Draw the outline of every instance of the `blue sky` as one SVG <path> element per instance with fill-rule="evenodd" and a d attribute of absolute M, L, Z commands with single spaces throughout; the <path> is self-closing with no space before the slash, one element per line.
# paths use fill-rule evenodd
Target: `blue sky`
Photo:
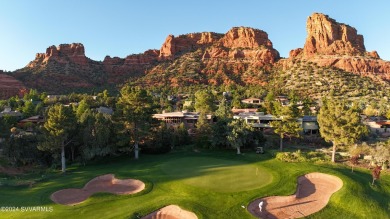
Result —
<path fill-rule="evenodd" d="M 107 55 L 122 57 L 132 54 L 141 53 L 148 49 L 159 49 L 169 33 L 176 35 L 197 32 L 210 31 L 220 33 L 225 33 L 231 28 L 237 26 L 252 27 L 266 31 L 275 48 L 280 52 L 281 56 L 286 57 L 291 49 L 303 47 L 306 36 L 306 18 L 315 12 L 325 13 L 339 22 L 355 27 L 364 37 L 367 51 L 377 50 L 382 59 L 390 60 L 390 0 L 378 0 L 370 2 L 359 0 L 269 0 L 265 1 L 261 0 L 199 0 L 195 1 L 173 0 L 109 0 L 9 0 L 0 0 L 0 69 L 10 71 L 23 67 L 35 58 L 35 53 L 43 53 L 48 46 L 76 42 L 84 44 L 87 57 L 100 61 Z"/>

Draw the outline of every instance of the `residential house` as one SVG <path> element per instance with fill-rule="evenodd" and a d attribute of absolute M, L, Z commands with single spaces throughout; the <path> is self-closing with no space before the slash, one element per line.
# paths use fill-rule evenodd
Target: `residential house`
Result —
<path fill-rule="evenodd" d="M 175 127 L 181 125 L 179 124 L 183 123 L 187 129 L 195 128 L 198 120 L 199 116 L 200 113 L 194 112 L 180 111 L 182 112 L 172 112 L 159 114 L 155 114 L 154 113 L 153 118 L 163 121 L 171 127 Z M 207 119 L 211 122 L 213 122 L 213 118 L 211 114 L 207 115 Z"/>
<path fill-rule="evenodd" d="M 234 108 L 233 107 L 232 112 L 234 115 L 239 115 L 241 113 L 253 113 L 257 112 L 258 109 L 256 108 L 250 108 L 238 109 Z"/>
<path fill-rule="evenodd" d="M 260 130 L 264 130 L 271 129 L 270 123 L 277 120 L 281 120 L 281 118 L 276 117 L 270 114 L 265 115 L 264 112 L 244 112 L 239 114 L 232 117 L 235 119 L 243 119 L 247 122 L 246 123 L 250 124 L 255 128 L 259 128 Z M 319 132 L 319 127 L 316 116 L 305 116 L 303 117 L 298 119 L 297 121 L 301 126 L 303 130 L 303 134 L 307 135 L 311 135 L 318 134 Z"/>
<path fill-rule="evenodd" d="M 365 117 L 364 115 L 363 120 L 363 124 L 367 125 L 371 132 L 382 136 L 383 137 L 389 137 L 390 135 L 390 120 L 387 120 L 383 117 L 375 117 L 377 116 Z"/>
<path fill-rule="evenodd" d="M 289 100 L 287 96 L 278 96 L 274 99 L 279 102 L 280 102 L 282 106 L 286 106 L 289 105 Z"/>
<path fill-rule="evenodd" d="M 304 135 L 312 135 L 319 134 L 319 125 L 317 121 L 317 117 L 315 116 L 303 116 L 303 117 L 298 119 L 298 121 L 301 125 L 302 129 Z"/>
<path fill-rule="evenodd" d="M 20 112 L 18 111 L 14 111 L 10 108 L 12 107 L 5 107 L 5 109 L 1 112 L 0 113 L 0 118 L 4 116 L 8 116 L 20 118 L 24 115 Z"/>
<path fill-rule="evenodd" d="M 17 125 L 19 126 L 17 127 L 26 127 L 27 124 L 41 125 L 42 124 L 45 122 L 44 117 L 39 115 L 35 115 L 37 116 L 33 116 L 19 121 Z M 27 127 L 29 132 L 30 131 L 33 129 L 31 127 Z"/>
<path fill-rule="evenodd" d="M 245 123 L 251 124 L 254 128 L 258 128 L 262 130 L 271 128 L 270 123 L 271 122 L 276 120 L 280 120 L 280 118 L 278 118 L 272 115 L 268 114 L 265 115 L 264 112 L 244 112 L 239 114 L 232 117 L 235 119 L 243 119 L 247 122 Z"/>
<path fill-rule="evenodd" d="M 242 103 L 256 105 L 261 105 L 263 101 L 261 99 L 257 98 L 247 98 L 249 99 L 245 99 L 241 100 Z"/>

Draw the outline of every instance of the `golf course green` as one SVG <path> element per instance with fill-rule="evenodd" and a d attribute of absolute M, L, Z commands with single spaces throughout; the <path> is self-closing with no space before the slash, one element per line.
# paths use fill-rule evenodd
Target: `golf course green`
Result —
<path fill-rule="evenodd" d="M 187 184 L 198 187 L 219 192 L 234 192 L 245 191 L 260 188 L 272 182 L 272 174 L 264 168 L 262 167 L 240 161 L 200 157 L 190 157 L 188 158 L 182 158 L 169 161 L 163 164 L 162 167 L 163 172 L 170 176 Z"/>
<path fill-rule="evenodd" d="M 15 176 L 0 175 L 0 218 L 126 218 L 134 219 L 139 218 L 165 206 L 172 205 L 177 205 L 185 210 L 193 212 L 200 218 L 226 218 L 237 219 L 254 218 L 246 208 L 250 202 L 260 197 L 276 195 L 290 195 L 295 193 L 297 184 L 297 178 L 302 175 L 313 172 L 320 172 L 338 176 L 343 182 L 343 187 L 331 196 L 329 203 L 325 208 L 306 218 L 389 218 L 390 206 L 390 176 L 385 172 L 374 186 L 370 184 L 372 179 L 369 171 L 356 168 L 354 172 L 349 168 L 342 165 L 305 163 L 287 163 L 276 160 L 271 153 L 260 155 L 254 153 L 247 153 L 243 155 L 237 155 L 232 151 L 202 151 L 198 152 L 184 150 L 158 155 L 149 155 L 141 154 L 140 159 L 136 160 L 129 156 L 113 157 L 83 166 L 74 165 L 69 167 L 67 174 L 61 174 L 58 170 Z M 56 204 L 50 199 L 50 195 L 58 190 L 70 188 L 81 188 L 92 179 L 105 174 L 114 174 L 117 179 L 138 179 L 145 183 L 145 189 L 138 193 L 130 195 L 119 195 L 104 193 L 100 193 L 93 195 L 83 202 L 75 206 L 67 206 Z M 34 211 L 30 207 L 38 207 Z M 21 182 L 34 182 L 25 184 Z"/>

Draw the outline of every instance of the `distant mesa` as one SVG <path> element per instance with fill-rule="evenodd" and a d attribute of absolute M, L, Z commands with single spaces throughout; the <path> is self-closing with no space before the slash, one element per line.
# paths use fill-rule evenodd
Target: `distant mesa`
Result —
<path fill-rule="evenodd" d="M 281 67 L 287 69 L 293 66 L 296 60 L 305 60 L 324 67 L 334 67 L 365 76 L 373 76 L 390 82 L 390 63 L 380 59 L 379 54 L 375 51 L 367 52 L 364 43 L 364 37 L 353 27 L 346 24 L 340 23 L 326 15 L 319 13 L 315 13 L 308 17 L 306 25 L 307 37 L 303 47 L 291 50 L 287 59 L 282 59 L 265 31 L 248 27 L 233 27 L 224 34 L 211 32 L 191 33 L 177 36 L 171 35 L 167 36 L 160 49 L 152 49 L 140 54 L 131 54 L 124 58 L 106 56 L 103 61 L 95 61 L 85 56 L 85 47 L 80 43 L 62 44 L 58 46 L 51 46 L 47 48 L 45 53 L 38 53 L 35 58 L 25 67 L 10 74 L 23 85 L 28 88 L 33 88 L 51 93 L 61 93 L 72 91 L 76 89 L 88 89 L 105 86 L 117 86 L 130 80 L 146 86 L 168 85 L 174 87 L 196 84 L 209 84 L 218 85 L 222 84 L 261 85 L 267 84 L 267 75 L 262 73 Z"/>
<path fill-rule="evenodd" d="M 88 61 L 88 59 L 85 55 L 85 50 L 83 44 L 79 43 L 74 43 L 70 44 L 61 44 L 57 47 L 53 45 L 54 46 L 51 46 L 46 49 L 46 53 L 37 53 L 36 56 L 35 60 L 31 62 L 26 66 L 29 67 L 35 67 L 35 66 L 47 63 L 50 60 L 54 60 L 60 63 L 65 63 L 72 62 L 81 65 L 86 65 Z"/>
<path fill-rule="evenodd" d="M 273 63 L 280 58 L 279 53 L 273 47 L 272 43 L 268 38 L 268 34 L 262 30 L 246 27 L 234 27 L 225 34 L 220 34 L 211 32 L 195 33 L 180 35 L 177 37 L 170 35 L 167 37 L 160 50 L 160 54 L 159 56 L 160 60 L 169 59 L 174 59 L 175 56 L 183 52 L 194 51 L 200 48 L 207 48 L 202 57 L 203 60 L 212 58 L 242 59 L 246 58 L 251 59 L 263 60 L 268 63 Z"/>

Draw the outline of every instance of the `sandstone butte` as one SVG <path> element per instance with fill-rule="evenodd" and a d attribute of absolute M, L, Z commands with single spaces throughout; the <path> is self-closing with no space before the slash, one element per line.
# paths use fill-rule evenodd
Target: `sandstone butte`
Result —
<path fill-rule="evenodd" d="M 175 67 L 175 61 L 188 54 L 196 53 L 198 58 L 192 61 L 201 64 L 201 68 L 195 70 L 204 75 L 221 74 L 228 69 L 229 73 L 240 75 L 249 68 L 281 66 L 287 70 L 296 60 L 305 60 L 314 62 L 321 66 L 336 67 L 346 71 L 369 76 L 375 75 L 386 80 L 390 80 L 390 63 L 381 59 L 376 51 L 366 52 L 363 36 L 358 34 L 355 28 L 338 22 L 324 14 L 315 13 L 308 17 L 306 25 L 307 37 L 303 48 L 291 50 L 288 59 L 281 58 L 278 51 L 274 49 L 267 33 L 261 30 L 247 27 L 234 27 L 224 34 L 210 32 L 194 33 L 176 36 L 171 35 L 167 37 L 159 50 L 148 50 L 141 54 L 133 54 L 123 58 L 106 56 L 103 62 L 92 60 L 85 56 L 85 48 L 81 43 L 63 44 L 47 48 L 45 53 L 38 53 L 35 58 L 27 66 L 7 75 L 12 75 L 23 82 L 13 79 L 15 84 L 20 87 L 37 88 L 43 90 L 54 80 L 60 81 L 59 87 L 75 88 L 82 87 L 90 87 L 107 84 L 122 84 L 130 78 L 141 77 L 148 74 L 163 74 L 167 67 Z M 177 79 L 173 77 L 169 79 L 169 83 L 176 83 Z M 225 78 L 221 83 L 230 83 Z M 215 83 L 210 80 L 202 83 Z M 5 93 L 3 89 L 0 85 L 0 92 Z M 3 76 L 10 80 L 12 76 Z M 41 72 L 44 77 L 37 77 Z M 261 80 L 254 83 L 262 84 Z"/>
<path fill-rule="evenodd" d="M 300 59 L 310 61 L 318 64 L 319 66 L 334 67 L 350 72 L 357 73 L 363 75 L 375 75 L 385 80 L 390 80 L 390 63 L 381 59 L 376 51 L 367 52 L 365 48 L 363 36 L 358 34 L 356 29 L 348 25 L 336 22 L 335 20 L 326 15 L 319 13 L 315 13 L 308 17 L 306 25 L 307 37 L 303 48 L 300 48 L 290 51 L 289 58 L 290 59 L 281 61 L 285 67 L 289 68 L 289 63 L 295 59 Z"/>

